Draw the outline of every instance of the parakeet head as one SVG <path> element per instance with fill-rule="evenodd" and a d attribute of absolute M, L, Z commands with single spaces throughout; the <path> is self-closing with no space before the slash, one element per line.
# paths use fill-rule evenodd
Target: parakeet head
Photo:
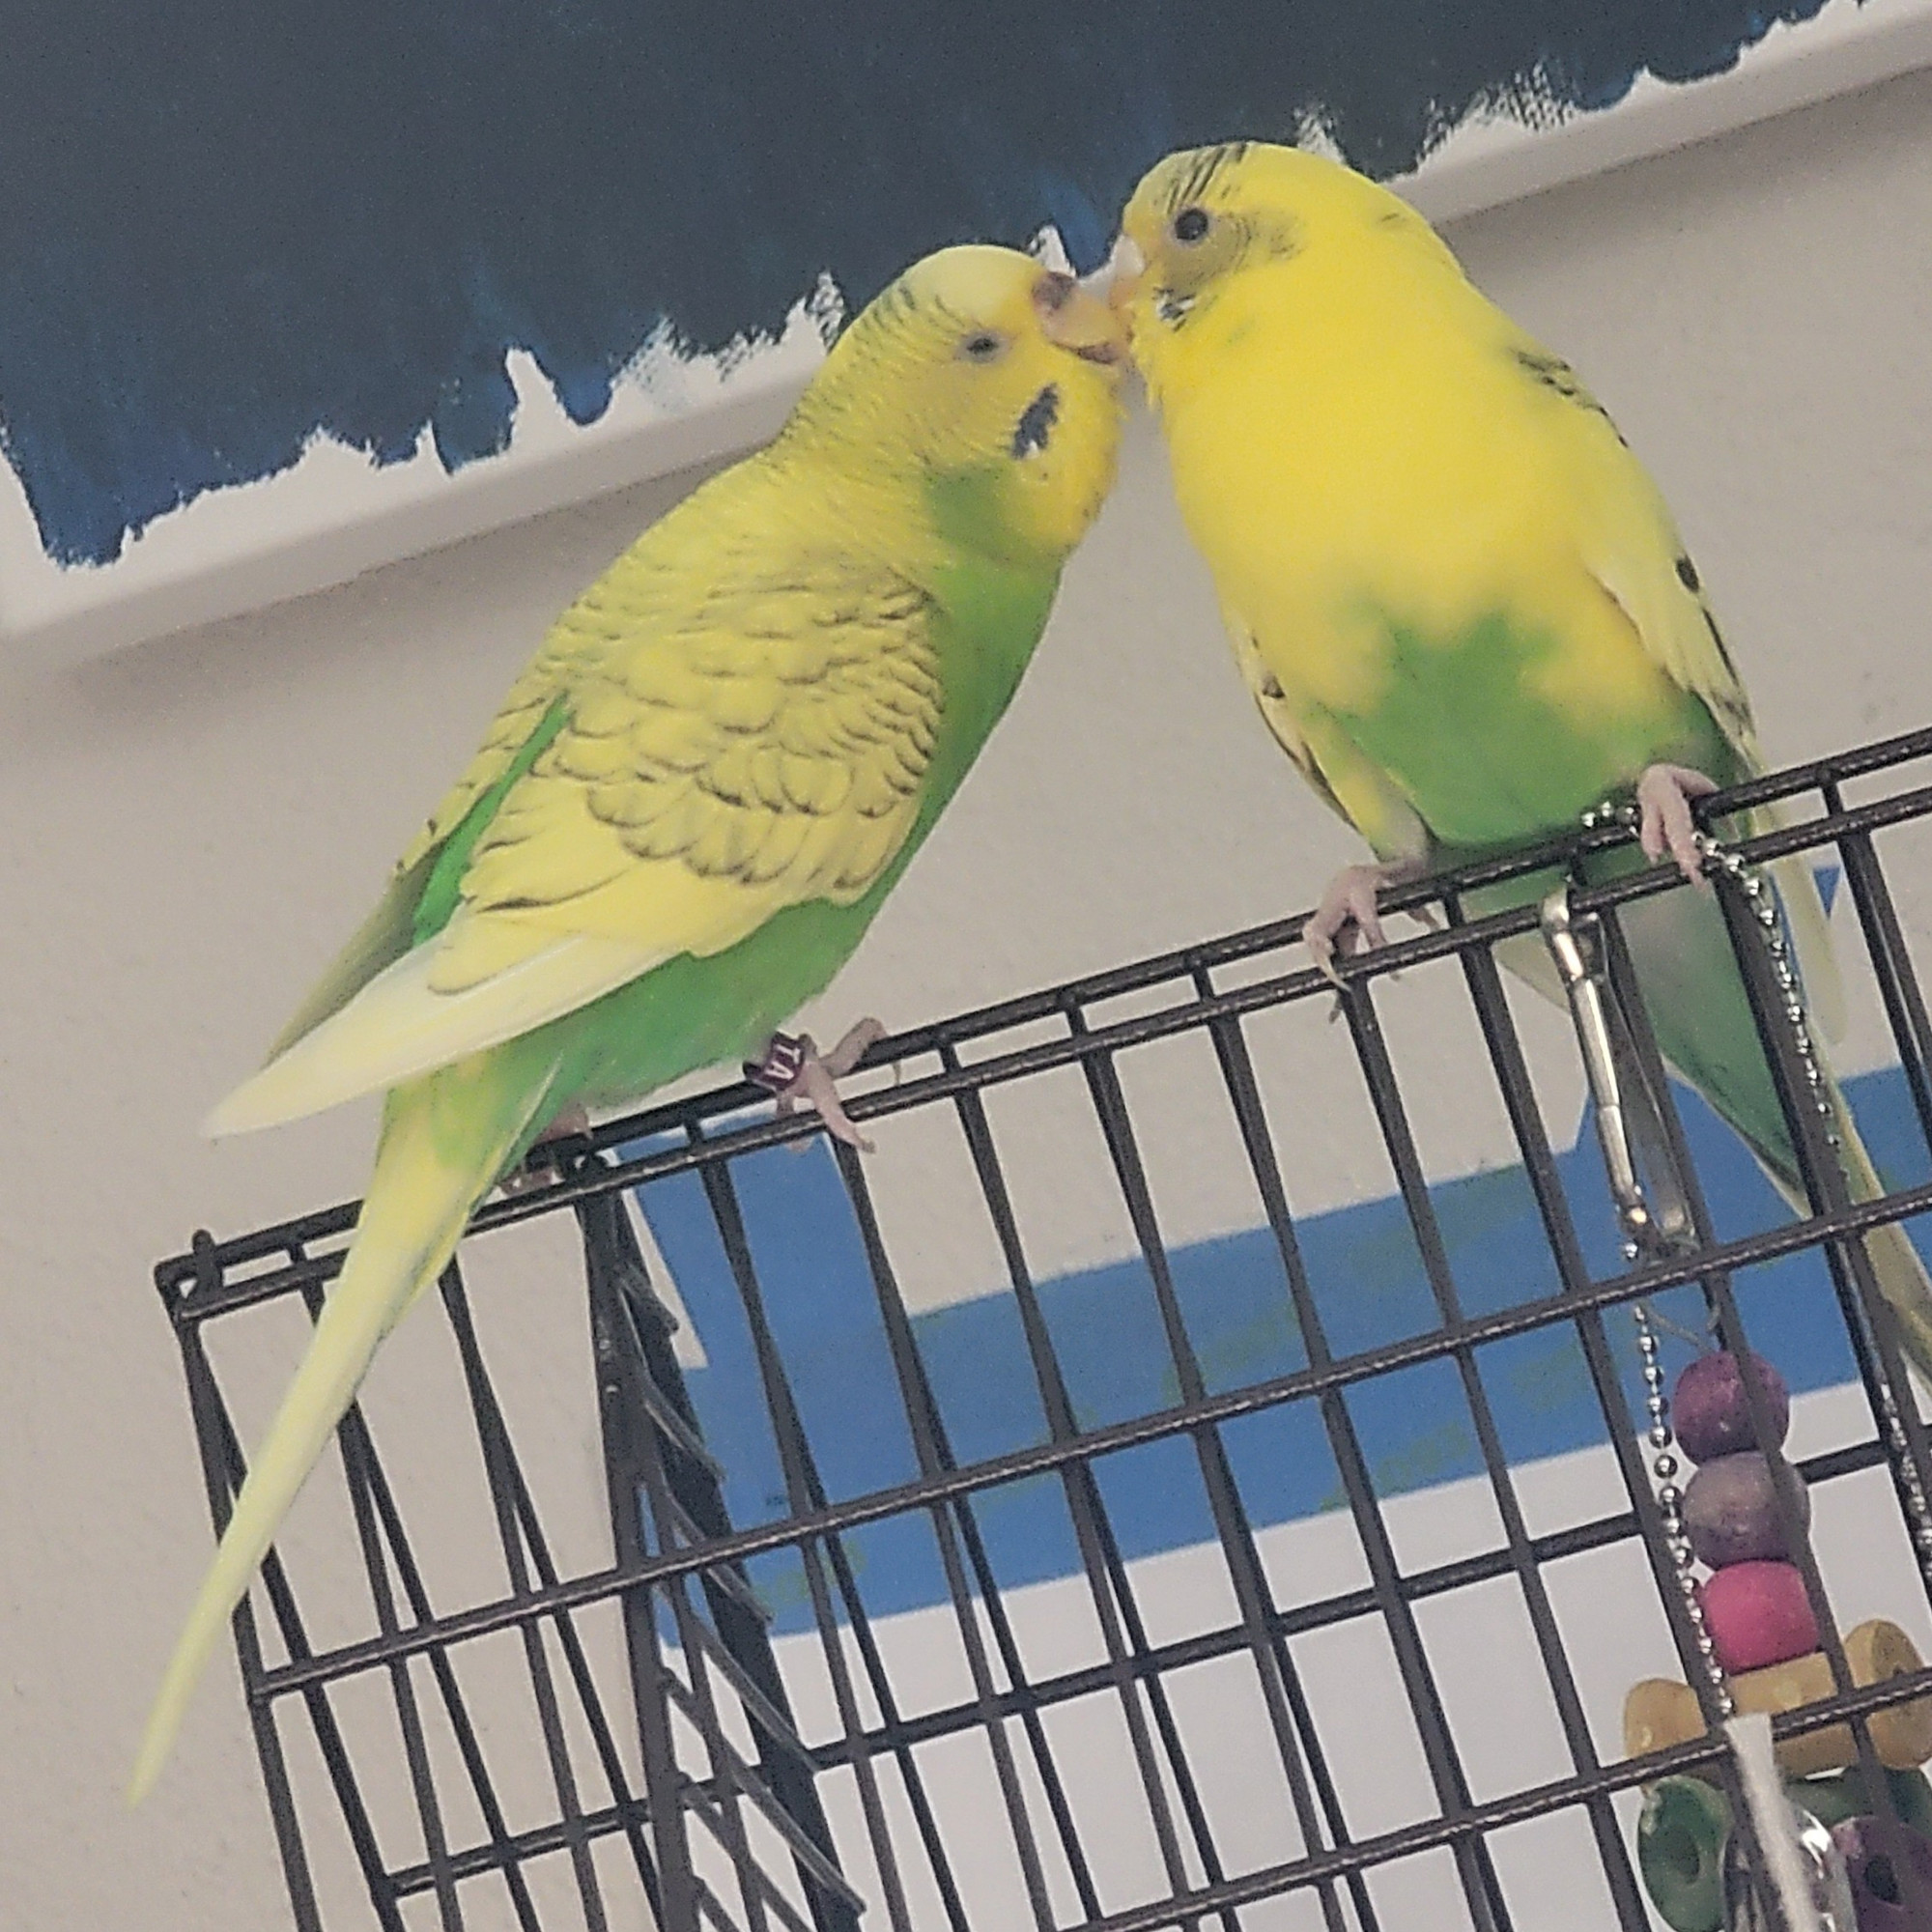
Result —
<path fill-rule="evenodd" d="M 1080 541 L 1112 485 L 1121 415 L 1118 388 L 1126 358 L 1126 325 L 1101 298 L 1025 253 L 989 244 L 944 248 L 913 265 L 863 310 L 837 341 L 776 447 L 810 452 L 872 480 L 917 488 L 948 540 L 1016 564 L 1061 559 Z"/>
<path fill-rule="evenodd" d="M 1137 186 L 1123 213 L 1109 300 L 1131 318 L 1134 357 L 1156 391 L 1215 311 L 1231 322 L 1226 306 L 1235 291 L 1278 296 L 1300 284 L 1329 299 L 1341 281 L 1378 277 L 1399 260 L 1413 266 L 1424 258 L 1454 269 L 1453 258 L 1420 215 L 1388 190 L 1337 162 L 1289 147 L 1236 142 L 1174 153 L 1155 164 Z"/>

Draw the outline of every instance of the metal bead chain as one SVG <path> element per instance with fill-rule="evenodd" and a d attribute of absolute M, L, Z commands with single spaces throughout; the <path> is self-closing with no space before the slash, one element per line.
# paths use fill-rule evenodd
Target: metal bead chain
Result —
<path fill-rule="evenodd" d="M 1722 869 L 1743 891 L 1765 935 L 1785 1016 L 1791 1027 L 1795 1049 L 1814 1105 L 1824 1123 L 1824 1137 L 1844 1175 L 1843 1148 L 1826 1077 L 1811 1038 L 1791 950 L 1776 901 L 1761 873 L 1705 833 L 1693 835 L 1708 866 Z M 1912 1539 L 1921 1573 L 1932 1577 L 1932 1516 L 1889 1386 L 1882 1381 L 1877 1393 L 1889 1456 L 1905 1494 Z"/>
<path fill-rule="evenodd" d="M 1765 937 L 1781 1004 L 1806 1087 L 1823 1123 L 1824 1138 L 1844 1173 L 1842 1143 L 1824 1070 L 1810 1035 L 1800 980 L 1776 902 L 1761 872 L 1701 829 L 1691 836 L 1708 870 L 1720 870 L 1739 887 Z M 1906 1497 L 1912 1540 L 1921 1574 L 1932 1581 L 1932 1516 L 1889 1386 L 1880 1385 L 1877 1393 L 1888 1454 Z M 1629 802 L 1609 801 L 1581 814 L 1585 830 L 1611 825 L 1634 831 L 1640 821 L 1636 807 Z M 1639 1347 L 1648 1328 L 1648 1315 L 1638 1306 Z"/>
<path fill-rule="evenodd" d="M 1802 996 L 1802 984 L 1773 891 L 1767 885 L 1762 873 L 1711 835 L 1698 829 L 1691 836 L 1707 870 L 1722 871 L 1741 889 L 1765 937 L 1783 1011 L 1792 1031 L 1797 1056 L 1815 1109 L 1824 1122 L 1824 1138 L 1843 1167 L 1842 1146 L 1825 1073 L 1810 1035 Z M 1640 822 L 1637 809 L 1630 803 L 1610 801 L 1583 812 L 1581 821 L 1586 831 L 1612 824 L 1634 832 Z"/>
<path fill-rule="evenodd" d="M 1645 1405 L 1649 1419 L 1647 1439 L 1654 1456 L 1658 1506 L 1662 1523 L 1664 1544 L 1699 1658 L 1720 1717 L 1734 1716 L 1735 1705 L 1699 1601 L 1692 1570 L 1694 1556 L 1683 1518 L 1683 1491 L 1677 1480 L 1681 1468 L 1673 1445 L 1657 1333 L 1648 1306 L 1639 1301 L 1633 1305 L 1646 1394 Z"/>
<path fill-rule="evenodd" d="M 1921 1575 L 1932 1583 L 1932 1516 L 1889 1385 L 1877 1389 L 1883 1430 L 1890 1461 L 1906 1496 L 1908 1512 L 1912 1519 L 1911 1535 Z"/>

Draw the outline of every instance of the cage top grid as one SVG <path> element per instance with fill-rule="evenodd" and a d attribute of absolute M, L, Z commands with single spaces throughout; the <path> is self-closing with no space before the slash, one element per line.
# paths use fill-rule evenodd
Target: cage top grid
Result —
<path fill-rule="evenodd" d="M 1215 972 L 1271 954 L 1297 955 L 1305 912 L 886 1037 L 866 1055 L 862 1069 L 895 1068 L 892 1085 L 856 1093 L 847 1109 L 860 1123 L 1168 1035 L 1332 991 L 1331 981 L 1308 963 L 1221 993 L 1212 988 Z M 1698 816 L 1709 822 L 1748 807 L 1817 800 L 1817 809 L 1737 847 L 1754 863 L 1832 848 L 1932 812 L 1932 784 L 1907 787 L 1859 805 L 1846 803 L 1845 786 L 1932 756 L 1932 727 L 1924 727 L 1765 775 L 1704 802 Z M 705 1139 L 705 1123 L 737 1115 L 766 1095 L 746 1082 L 729 1085 L 602 1122 L 582 1138 L 587 1151 L 602 1151 L 675 1131 L 690 1137 L 690 1145 L 634 1159 L 520 1198 L 492 1200 L 472 1218 L 477 1233 L 583 1199 L 816 1132 L 810 1116 L 767 1120 Z M 155 1281 L 176 1321 L 194 1322 L 300 1284 L 270 1272 L 209 1293 L 205 1270 L 243 1268 L 349 1233 L 360 1206 L 353 1201 L 170 1257 L 156 1265 Z M 1454 904 L 1472 891 L 1540 874 L 1629 841 L 1625 830 L 1605 824 L 1385 891 L 1379 904 L 1389 914 Z M 1415 965 L 1475 952 L 1538 929 L 1537 909 L 1531 904 L 1398 941 L 1339 964 L 1345 981 L 1366 986 Z M 1578 913 L 1613 909 L 1674 888 L 1674 874 L 1658 869 L 1581 889 L 1574 897 Z M 1174 1007 L 1096 1028 L 1083 1018 L 1088 1008 L 1168 984 L 1178 989 Z M 998 1052 L 999 1037 L 1055 1018 L 1070 1026 L 1065 1039 Z M 937 1071 L 906 1073 L 933 1059 Z"/>
<path fill-rule="evenodd" d="M 412 1668 L 427 1665 L 448 1704 L 450 1655 L 495 1633 L 552 1630 L 568 1654 L 577 1614 L 621 1602 L 646 1771 L 640 1793 L 605 1757 L 613 1804 L 594 1815 L 571 1799 L 554 1827 L 519 1835 L 497 1818 L 467 1855 L 442 1843 L 419 1735 L 404 1722 L 426 1857 L 385 1866 L 366 1819 L 350 1827 L 381 1924 L 401 1924 L 400 1901 L 430 1893 L 445 1927 L 462 1925 L 465 1875 L 501 1876 L 524 1927 L 541 1922 L 517 1878 L 524 1861 L 573 1844 L 583 1924 L 607 1922 L 582 1847 L 599 1833 L 628 1835 L 652 1910 L 666 1925 L 844 1923 L 835 1847 L 808 1794 L 774 1766 L 788 1753 L 818 1776 L 852 1774 L 872 1793 L 863 1833 L 891 1923 L 910 1925 L 900 1852 L 943 1874 L 947 1850 L 912 1761 L 921 1747 L 967 1732 L 991 1740 L 1034 1922 L 1125 1931 L 1240 1919 L 1254 1902 L 1307 1891 L 1331 1931 L 1381 1922 L 1363 1876 L 1435 1847 L 1453 1854 L 1462 1911 L 1484 1929 L 1515 1924 L 1489 1846 L 1508 1827 L 1582 1808 L 1620 1925 L 1645 1924 L 1609 1799 L 1668 1773 L 1717 1765 L 1724 1747 L 1706 1739 L 1633 1764 L 1599 1761 L 1541 1577 L 1551 1563 L 1658 1533 L 1654 1503 L 1600 1319 L 1608 1308 L 1808 1250 L 1845 1251 L 1847 1236 L 1932 1208 L 1932 1184 L 1835 1208 L 1620 1273 L 1593 1277 L 1570 1222 L 1495 972 L 1493 947 L 1536 929 L 1535 905 L 1464 921 L 1466 894 L 1578 863 L 1624 836 L 1606 827 L 1387 895 L 1389 910 L 1442 906 L 1447 924 L 1345 964 L 1341 1007 L 1437 1304 L 1424 1331 L 1372 1347 L 1330 1349 L 1296 1256 L 1294 1224 L 1242 1035 L 1250 1016 L 1333 992 L 1296 952 L 1301 920 L 1279 922 L 885 1039 L 865 1065 L 895 1075 L 849 1097 L 859 1122 L 943 1104 L 958 1114 L 1024 1309 L 1034 1300 L 982 1100 L 989 1090 L 1059 1067 L 1083 1076 L 1166 1321 L 1177 1399 L 1148 1412 L 1086 1426 L 1074 1420 L 1047 1324 L 1029 1316 L 1028 1346 L 1049 1422 L 1044 1439 L 990 1457 L 954 1458 L 898 1293 L 859 1158 L 838 1149 L 838 1172 L 861 1230 L 920 1466 L 909 1480 L 829 1500 L 769 1333 L 760 1342 L 763 1389 L 790 1486 L 784 1515 L 735 1528 L 723 1516 L 704 1447 L 615 1205 L 626 1192 L 680 1174 L 702 1177 L 747 1308 L 758 1319 L 757 1269 L 733 1218 L 733 1164 L 815 1131 L 810 1120 L 741 1122 L 755 1091 L 736 1084 L 601 1125 L 576 1146 L 560 1179 L 480 1209 L 472 1233 L 567 1209 L 581 1221 L 600 1359 L 629 1364 L 602 1392 L 616 1562 L 572 1577 L 549 1567 L 488 1375 L 470 1343 L 464 1353 L 479 1438 L 502 1518 L 509 1595 L 440 1616 L 429 1613 L 368 1432 L 353 1413 L 342 1437 L 372 1590 L 387 1604 L 377 1637 L 311 1654 L 278 1563 L 265 1577 L 290 1659 L 266 1662 L 246 1605 L 237 1620 L 244 1679 L 299 1924 L 320 1925 L 274 1718 L 295 1697 L 327 1732 L 330 1689 L 386 1668 L 403 1710 Z M 1305 1365 L 1232 1386 L 1209 1387 L 1192 1357 L 1116 1059 L 1129 1049 L 1185 1033 L 1212 1039 L 1265 1217 L 1279 1243 Z M 1408 966 L 1460 963 L 1497 1072 L 1555 1263 L 1558 1292 L 1471 1314 L 1459 1303 L 1375 1006 L 1378 981 Z M 1932 786 L 1901 787 L 1899 769 L 1932 753 L 1930 729 L 1769 776 L 1714 802 L 1713 815 L 1774 800 L 1812 810 L 1740 848 L 1750 860 L 1833 850 L 1843 867 L 1921 1124 L 1932 1139 L 1932 1038 L 1873 836 L 1932 811 Z M 1469 1791 L 1415 1621 L 1418 1604 L 1511 1577 L 1523 1593 L 1573 1757 L 1570 1775 L 1478 1803 Z M 1348 1415 L 1347 1397 L 1381 1377 L 1435 1361 L 1460 1369 L 1505 1531 L 1494 1551 L 1403 1571 Z M 1580 1337 L 1632 1505 L 1541 1536 L 1525 1528 L 1475 1364 L 1484 1348 L 1548 1328 Z M 1435 1792 L 1437 1814 L 1379 1833 L 1349 1833 L 1291 1641 L 1367 1615 L 1389 1629 Z M 1286 1606 L 1272 1596 L 1221 1439 L 1226 1426 L 1296 1404 L 1320 1410 L 1372 1573 L 1366 1587 Z M 1095 1471 L 1125 1451 L 1167 1441 L 1195 1444 L 1240 1613 L 1226 1628 L 1175 1643 L 1148 1639 Z M 355 1217 L 353 1204 L 225 1241 L 204 1236 L 155 1273 L 182 1343 L 216 1524 L 242 1470 L 240 1445 L 203 1346 L 206 1323 L 290 1293 L 318 1305 Z M 1179 1672 L 1236 1654 L 1251 1658 L 1294 1802 L 1299 1856 L 1225 1871 L 1165 1697 Z M 973 1698 L 900 1718 L 843 1557 L 854 1531 L 917 1516 L 940 1535 L 960 1629 L 991 1620 Z M 1029 1678 L 1001 1628 L 1006 1612 L 975 1519 L 988 1497 L 1030 1476 L 1064 1485 L 1108 1657 L 1049 1680 Z M 1107 1910 L 1040 1723 L 1041 1714 L 1106 1689 L 1119 1698 L 1166 1861 L 1165 1895 Z M 750 1559 L 783 1548 L 807 1559 L 828 1659 L 838 1612 L 858 1635 L 873 1709 L 846 1699 L 841 1734 L 800 1743 L 762 1638 L 724 1632 Z M 1874 1711 L 1926 1688 L 1916 1679 L 1853 1690 L 1779 1720 L 1783 1737 Z M 1667 874 L 1637 874 L 1575 891 L 1577 911 L 1609 913 L 1675 885 Z M 1804 1461 L 1813 1483 L 1899 1461 L 1873 1435 Z M 734 1817 L 741 1806 L 775 1827 L 797 1883 L 780 1886 Z M 919 1844 L 899 1847 L 876 1799 L 886 1770 L 912 1795 Z M 734 1908 L 696 1868 L 690 1817 L 723 1848 L 739 1889 Z M 355 1777 L 338 1735 L 323 1751 L 346 1812 L 355 1810 Z M 720 1699 L 753 1714 L 755 1766 L 726 1738 Z M 703 1771 L 681 1768 L 666 1712 L 702 1733 Z M 955 1885 L 935 1880 L 938 1909 L 955 1929 L 976 1924 Z M 460 1267 L 442 1291 L 459 1341 L 468 1317 Z M 1909 1459 L 1928 1490 L 1932 1469 L 1914 1415 Z M 1873 778 L 1881 794 L 1849 804 L 1845 787 Z M 1015 1748 L 1045 1795 L 1023 1791 Z M 667 1665 L 665 1618 L 686 1675 Z"/>

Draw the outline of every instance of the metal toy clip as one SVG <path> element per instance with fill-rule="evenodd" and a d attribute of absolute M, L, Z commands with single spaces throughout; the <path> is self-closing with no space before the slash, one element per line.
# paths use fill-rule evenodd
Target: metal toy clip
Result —
<path fill-rule="evenodd" d="M 1615 1207 L 1626 1239 L 1627 1259 L 1658 1260 L 1687 1245 L 1694 1236 L 1687 1197 L 1663 1125 L 1661 1103 L 1635 1052 L 1634 1039 L 1605 963 L 1601 917 L 1575 913 L 1566 885 L 1548 895 L 1541 907 L 1541 928 L 1567 995 L 1596 1109 L 1596 1125 Z"/>

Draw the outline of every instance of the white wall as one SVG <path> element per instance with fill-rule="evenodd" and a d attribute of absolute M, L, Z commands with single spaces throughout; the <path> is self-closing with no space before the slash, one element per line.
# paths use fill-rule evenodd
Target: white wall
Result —
<path fill-rule="evenodd" d="M 340 590 L 46 677 L 0 669 L 0 1265 L 11 1341 L 0 1363 L 0 1926 L 193 1932 L 285 1923 L 286 1905 L 232 1672 L 213 1671 L 160 1794 L 131 1819 L 117 1799 L 139 1719 L 209 1545 L 177 1356 L 147 1273 L 199 1223 L 231 1233 L 357 1191 L 370 1122 L 365 1109 L 213 1150 L 196 1137 L 200 1114 L 253 1059 L 460 760 L 549 617 L 678 492 L 654 485 L 387 570 Z M 1924 611 L 1932 585 L 1932 76 L 1921 75 L 1464 223 L 1453 235 L 1476 279 L 1583 370 L 1669 494 L 1747 668 L 1773 756 L 1799 756 L 1932 719 Z M 1201 570 L 1182 544 L 1148 425 L 1135 424 L 1116 498 L 1078 560 L 1021 703 L 826 1008 L 830 1024 L 864 1009 L 902 1023 L 1306 904 L 1350 846 L 1272 753 L 1235 683 Z"/>

